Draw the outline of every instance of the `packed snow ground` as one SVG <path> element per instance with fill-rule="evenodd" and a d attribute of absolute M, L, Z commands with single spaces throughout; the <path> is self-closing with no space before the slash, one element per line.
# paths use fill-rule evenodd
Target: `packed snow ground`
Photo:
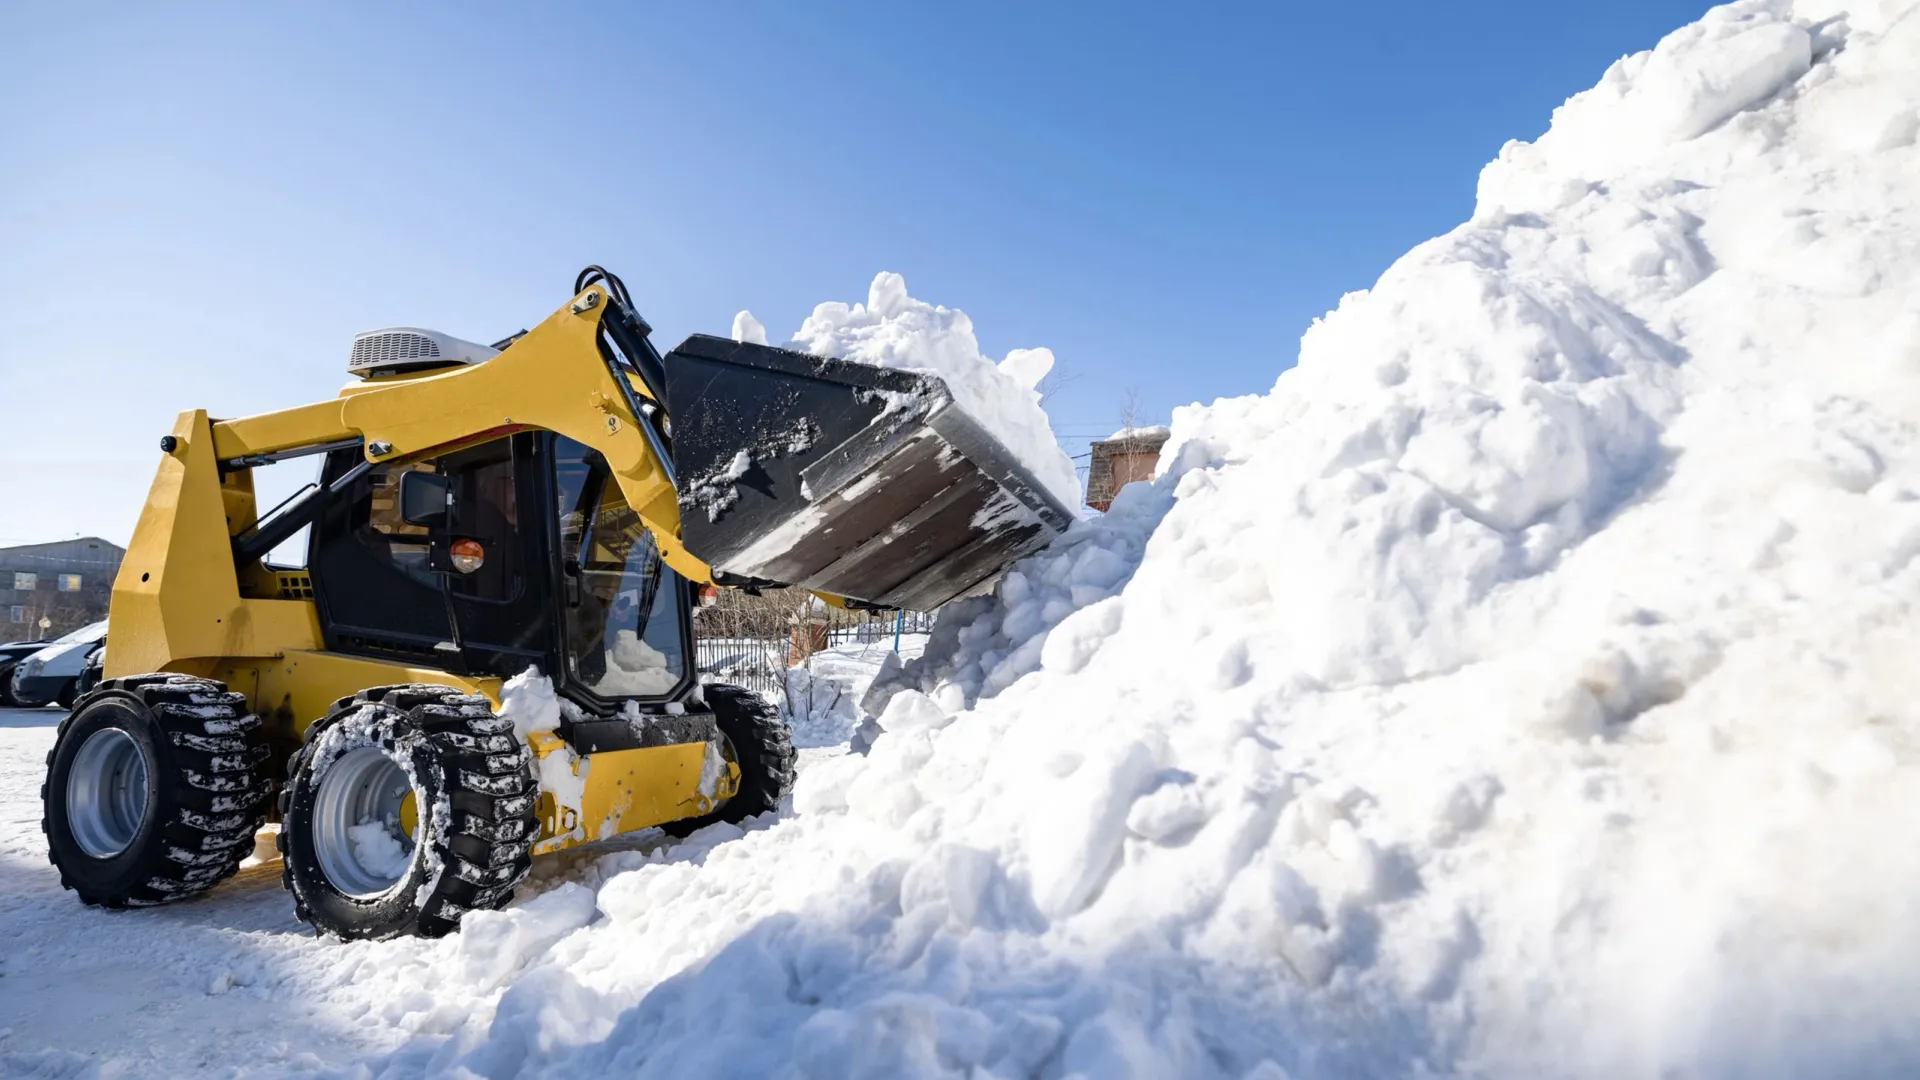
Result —
<path fill-rule="evenodd" d="M 45 730 L 5 728 L 8 885 L 31 894 L 3 915 L 5 974 L 0 1062 L 17 1072 L 119 1028 L 70 1024 L 40 998 L 85 1000 L 80 967 L 159 1044 L 126 1071 L 159 1075 L 181 1060 L 276 1074 L 307 1060 L 378 1075 L 903 1076 L 1908 1076 L 1920 1065 L 1920 442 L 1920 4 L 1761 1 L 1726 6 L 1611 69 L 1533 144 L 1511 144 L 1485 172 L 1473 220 L 1413 251 L 1312 329 L 1271 393 L 1178 412 L 1156 484 L 1135 486 L 982 598 L 949 608 L 919 663 L 876 679 L 868 752 L 812 761 L 779 821 L 541 862 L 523 900 L 442 942 L 318 945 L 271 921 L 247 883 L 176 908 L 118 916 L 55 905 L 31 820 Z"/>
<path fill-rule="evenodd" d="M 0 1077 L 88 1078 L 208 1076 L 359 1075 L 361 1062 L 378 1062 L 423 1029 L 443 1025 L 472 1007 L 484 1012 L 533 951 L 553 943 L 582 911 L 577 891 L 561 888 L 557 900 L 522 904 L 535 912 L 561 900 L 560 911 L 488 938 L 474 937 L 458 962 L 442 943 L 398 942 L 371 952 L 315 938 L 294 916 L 270 836 L 236 878 L 208 895 L 166 909 L 162 919 L 85 908 L 59 886 L 41 835 L 39 789 L 60 709 L 0 709 Z M 894 651 L 889 639 L 833 646 L 790 671 L 784 708 L 790 710 L 802 771 L 843 753 L 858 719 L 857 702 Z M 597 861 L 609 853 L 658 852 L 666 839 L 651 832 L 539 861 L 525 893 L 542 894 L 570 882 L 598 883 Z M 391 994 L 368 994 L 388 963 L 411 970 Z M 927 636 L 908 634 L 901 638 L 899 656 L 917 658 Z M 465 983 L 466 990 L 448 997 L 440 980 Z M 408 1016 L 430 1002 L 441 1019 Z"/>
<path fill-rule="evenodd" d="M 124 918 L 124 914 L 84 908 L 63 889 L 46 856 L 39 791 L 60 710 L 0 709 L 0 1077 L 141 1077 L 218 1075 L 242 1064 L 259 1075 L 376 1052 L 394 1041 L 373 1031 L 359 1036 L 351 1020 L 318 1002 L 276 999 L 265 981 L 284 968 L 304 962 L 317 945 L 296 922 L 276 862 L 243 867 L 238 877 L 202 899 L 172 907 L 164 921 Z"/>

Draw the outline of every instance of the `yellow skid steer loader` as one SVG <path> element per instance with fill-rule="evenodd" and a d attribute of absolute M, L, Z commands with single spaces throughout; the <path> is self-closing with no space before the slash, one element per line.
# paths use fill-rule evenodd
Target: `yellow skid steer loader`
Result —
<path fill-rule="evenodd" d="M 103 677 L 61 724 L 43 792 L 50 859 L 85 903 L 113 907 L 159 904 L 204 890 L 233 874 L 267 820 L 278 820 L 285 879 L 300 919 L 343 939 L 448 933 L 466 911 L 504 906 L 535 855 L 653 826 L 677 833 L 775 810 L 793 782 L 794 752 L 778 712 L 751 693 L 696 677 L 691 616 L 697 587 L 804 588 L 839 606 L 926 609 L 976 588 L 1065 528 L 1070 514 L 1006 448 L 955 406 L 940 379 L 696 334 L 662 357 L 618 277 L 589 266 L 566 303 L 539 325 L 489 347 L 410 327 L 359 334 L 348 363 L 357 380 L 335 399 L 237 420 L 186 411 L 160 443 L 161 464 L 114 587 Z M 299 456 L 319 457 L 319 480 L 263 515 L 255 505 L 253 469 Z M 270 566 L 265 557 L 306 530 L 305 566 Z M 507 681 L 532 668 L 550 678 L 515 684 L 531 706 L 502 710 Z"/>

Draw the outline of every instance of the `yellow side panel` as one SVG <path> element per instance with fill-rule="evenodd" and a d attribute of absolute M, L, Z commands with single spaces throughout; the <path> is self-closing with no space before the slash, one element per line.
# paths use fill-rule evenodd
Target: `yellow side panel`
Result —
<path fill-rule="evenodd" d="M 234 656 L 272 656 L 286 651 L 303 649 L 316 650 L 322 647 L 317 610 L 311 600 L 285 600 L 245 599 L 237 606 L 234 617 L 237 648 L 228 654 Z"/>
<path fill-rule="evenodd" d="M 334 701 L 373 686 L 420 682 L 451 686 L 486 696 L 496 710 L 501 679 L 491 677 L 462 677 L 442 670 L 414 667 L 399 663 L 318 651 L 317 642 L 311 650 L 290 650 L 276 659 L 234 660 L 220 666 L 216 675 L 234 690 L 247 696 L 253 709 L 277 729 L 303 739 L 307 728 L 325 714 Z M 309 606 L 296 602 L 286 602 L 294 606 Z"/>
<path fill-rule="evenodd" d="M 166 669 L 183 670 L 175 661 L 233 655 L 245 649 L 247 632 L 236 617 L 241 601 L 229 540 L 226 500 L 217 471 L 208 416 L 202 409 L 180 414 L 172 434 L 179 443 L 173 452 L 164 454 L 115 582 L 104 675 L 114 677 Z"/>
<path fill-rule="evenodd" d="M 310 600 L 242 599 L 230 545 L 230 517 L 239 516 L 251 521 L 253 513 L 250 485 L 222 483 L 214 460 L 212 426 L 202 410 L 182 414 L 175 427 L 176 448 L 162 455 L 156 476 L 115 581 L 104 675 L 109 678 L 163 670 L 205 675 L 227 659 L 271 657 L 289 650 L 319 649 L 321 636 Z"/>
<path fill-rule="evenodd" d="M 730 761 L 715 782 L 711 799 L 698 791 L 708 743 L 697 743 L 596 753 L 582 760 L 552 733 L 536 732 L 530 740 L 537 758 L 536 770 L 542 784 L 538 805 L 542 839 L 531 848 L 534 854 L 542 854 L 676 820 L 705 814 L 738 791 L 739 768 Z"/>

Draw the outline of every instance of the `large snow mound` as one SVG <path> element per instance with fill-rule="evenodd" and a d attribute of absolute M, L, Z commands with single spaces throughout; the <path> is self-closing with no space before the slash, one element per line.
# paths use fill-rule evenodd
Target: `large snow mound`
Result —
<path fill-rule="evenodd" d="M 1231 1074 L 1265 1053 L 1296 1074 L 1480 1068 L 1511 1075 L 1912 1074 L 1920 1059 L 1920 704 L 1920 446 L 1920 150 L 1920 16 L 1911 2 L 1868 7 L 1749 2 L 1716 9 L 1570 101 L 1536 144 L 1511 143 L 1485 172 L 1473 221 L 1416 249 L 1313 328 L 1271 394 L 1177 413 L 1160 480 L 1010 575 L 994 598 L 954 609 L 922 659 L 870 700 L 907 725 L 953 714 L 930 746 L 889 756 L 884 738 L 849 791 L 880 788 L 887 768 L 929 802 L 902 824 L 991 849 L 1060 942 L 1162 960 L 1208 987 L 1226 969 L 1253 979 L 1267 1032 L 1223 1031 L 1196 1020 L 1194 999 L 1143 1005 L 1060 1060 L 1068 1070 L 1124 1057 L 1138 1074 Z"/>
<path fill-rule="evenodd" d="M 1007 576 L 993 596 L 951 606 L 920 661 L 877 681 L 872 749 L 808 769 L 788 820 L 721 844 L 710 836 L 604 879 L 594 920 L 432 1059 L 478 1071 L 1024 1076 L 1629 1075 L 1912 1074 L 1920 1061 L 1920 637 L 1920 149 L 1920 18 L 1912 1 L 1850 8 L 1767 1 L 1719 7 L 1567 103 L 1537 142 L 1510 144 L 1484 174 L 1473 220 L 1415 250 L 1313 327 L 1271 393 L 1178 412 L 1156 484 L 1138 487 Z M 850 328 L 886 328 L 896 292 L 878 286 L 865 314 L 822 309 L 800 338 L 831 350 Z"/>
<path fill-rule="evenodd" d="M 957 405 L 996 436 L 1063 505 L 1071 509 L 1079 505 L 1080 488 L 1073 464 L 1054 436 L 1036 387 L 1054 366 L 1053 352 L 1045 348 L 1015 349 L 997 362 L 982 354 L 967 313 L 910 297 L 901 274 L 881 271 L 871 282 L 866 303 L 825 302 L 818 305 L 791 338 L 791 348 L 871 365 L 924 372 L 941 377 Z M 740 311 L 734 319 L 734 339 L 767 345 L 766 329 L 749 311 Z"/>

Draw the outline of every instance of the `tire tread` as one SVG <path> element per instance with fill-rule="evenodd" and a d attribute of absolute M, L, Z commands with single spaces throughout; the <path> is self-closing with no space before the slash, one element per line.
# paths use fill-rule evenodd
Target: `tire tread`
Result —
<path fill-rule="evenodd" d="M 269 752 L 259 719 L 247 711 L 245 698 L 216 680 L 171 673 L 151 673 L 101 681 L 79 699 L 57 727 L 54 748 L 46 755 L 49 769 L 73 722 L 95 701 L 110 694 L 131 697 L 142 706 L 167 744 L 174 771 L 161 779 L 176 808 L 152 835 L 150 862 L 145 882 L 116 893 L 96 892 L 61 875 L 62 886 L 77 892 L 85 904 L 104 907 L 151 906 L 201 892 L 232 876 L 252 849 L 253 838 L 266 819 L 266 803 L 274 785 L 263 766 Z M 42 816 L 42 831 L 51 837 L 51 813 Z M 198 852 L 189 862 L 174 855 Z M 43 803 L 50 788 L 42 786 Z"/>
<path fill-rule="evenodd" d="M 537 789 L 528 749 L 516 740 L 499 740 L 513 725 L 495 715 L 487 698 L 442 685 L 413 683 L 370 688 L 336 701 L 328 714 L 309 728 L 304 746 L 288 761 L 289 777 L 299 773 L 326 729 L 367 705 L 396 710 L 425 735 L 441 759 L 451 817 L 449 833 L 441 839 L 444 870 L 416 913 L 412 929 L 423 936 L 436 937 L 453 931 L 466 911 L 500 908 L 511 900 L 514 888 L 531 867 L 527 851 L 538 832 L 532 795 Z M 283 882 L 295 899 L 295 916 L 322 932 L 346 937 L 345 928 L 321 926 L 295 886 L 292 863 L 283 867 Z M 282 820 L 286 820 L 294 786 L 289 782 L 279 795 Z M 288 843 L 284 830 L 278 845 L 285 857 Z"/>

